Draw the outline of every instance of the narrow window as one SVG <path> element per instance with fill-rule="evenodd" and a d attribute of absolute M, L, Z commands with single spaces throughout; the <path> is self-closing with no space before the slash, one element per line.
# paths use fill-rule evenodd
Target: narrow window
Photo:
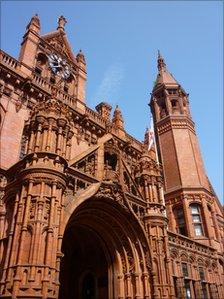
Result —
<path fill-rule="evenodd" d="M 181 263 L 182 271 L 184 279 L 184 283 L 185 293 L 186 299 L 190 299 L 192 298 L 191 295 L 190 282 L 189 278 L 188 267 L 187 263 L 183 263 L 185 262 Z"/>
<path fill-rule="evenodd" d="M 195 232 L 195 235 L 198 236 L 202 236 L 204 235 L 203 230 L 202 224 L 202 220 L 200 206 L 196 204 L 190 206 L 191 208 L 191 212 L 193 224 Z"/>
<path fill-rule="evenodd" d="M 172 107 L 177 107 L 177 100 L 173 99 L 172 101 L 171 99 L 171 103 Z"/>
<path fill-rule="evenodd" d="M 205 276 L 204 269 L 201 267 L 199 267 L 199 272 L 200 280 L 203 281 L 205 280 Z"/>
<path fill-rule="evenodd" d="M 188 272 L 188 268 L 187 263 L 181 263 L 182 268 L 182 272 L 184 277 L 185 278 L 189 276 Z"/>
<path fill-rule="evenodd" d="M 173 277 L 174 285 L 174 287 L 175 297 L 179 298 L 178 295 L 179 294 L 178 290 L 177 277 Z"/>
<path fill-rule="evenodd" d="M 184 281 L 184 285 L 185 289 L 186 299 L 191 299 L 192 298 L 191 295 L 190 285 L 190 281 L 185 279 Z"/>
<path fill-rule="evenodd" d="M 208 299 L 208 294 L 206 284 L 207 283 L 203 282 L 201 283 L 202 289 L 202 294 L 203 298 L 201 299 Z"/>
<path fill-rule="evenodd" d="M 187 232 L 186 227 L 184 213 L 182 206 L 181 208 L 176 208 L 175 211 L 176 221 L 177 225 L 177 229 L 178 233 L 183 235 L 187 236 Z"/>

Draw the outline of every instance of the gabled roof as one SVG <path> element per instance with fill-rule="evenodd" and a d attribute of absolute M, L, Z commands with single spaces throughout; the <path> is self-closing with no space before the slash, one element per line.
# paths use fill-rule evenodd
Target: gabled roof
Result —
<path fill-rule="evenodd" d="M 58 29 L 58 30 L 42 35 L 41 38 L 42 39 L 46 42 L 53 46 L 55 49 L 63 54 L 68 58 L 73 61 L 76 62 L 76 58 L 69 43 L 68 39 L 64 30 Z"/>

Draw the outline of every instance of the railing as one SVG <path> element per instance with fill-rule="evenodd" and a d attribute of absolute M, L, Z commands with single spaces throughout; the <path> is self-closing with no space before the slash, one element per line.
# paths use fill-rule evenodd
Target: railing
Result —
<path fill-rule="evenodd" d="M 74 97 L 64 93 L 62 91 L 58 91 L 59 98 L 63 101 L 61 102 L 63 102 L 68 105 L 72 108 L 76 108 L 77 106 L 77 99 Z"/>
<path fill-rule="evenodd" d="M 32 82 L 37 85 L 44 89 L 48 92 L 50 93 L 53 91 L 54 87 L 53 85 L 48 82 L 48 81 L 41 77 L 35 74 L 33 74 L 33 77 Z M 76 108 L 77 104 L 77 99 L 74 97 L 62 92 L 63 91 L 59 90 L 57 92 L 57 98 L 58 98 L 63 102 L 68 105 L 72 108 Z"/>
<path fill-rule="evenodd" d="M 51 86 L 46 80 L 39 76 L 35 74 L 33 74 L 33 78 L 32 79 L 33 83 L 34 83 L 43 88 L 49 91 L 51 90 Z"/>
<path fill-rule="evenodd" d="M 86 113 L 90 118 L 92 120 L 96 122 L 102 126 L 105 127 L 106 123 L 107 122 L 103 119 L 102 118 L 98 113 L 87 107 L 86 108 Z"/>
<path fill-rule="evenodd" d="M 6 65 L 11 68 L 16 69 L 20 64 L 17 60 L 9 55 L 3 51 L 1 49 L 0 54 L 0 62 Z"/>

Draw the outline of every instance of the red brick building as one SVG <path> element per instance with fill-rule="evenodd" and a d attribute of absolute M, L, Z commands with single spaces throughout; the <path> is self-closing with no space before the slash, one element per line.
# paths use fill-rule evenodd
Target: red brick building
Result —
<path fill-rule="evenodd" d="M 197 299 L 223 299 L 223 221 L 222 208 L 209 182 L 204 169 L 193 121 L 190 113 L 188 95 L 169 72 L 162 56 L 158 54 L 158 75 L 151 96 L 150 105 L 154 120 L 159 163 L 154 146 L 149 149 L 148 132 L 143 143 L 130 136 L 124 129 L 124 123 L 121 111 L 117 106 L 111 118 L 111 105 L 101 102 L 93 112 L 86 104 L 85 92 L 86 78 L 86 66 L 84 53 L 74 54 L 67 39 L 64 27 L 66 19 L 59 17 L 57 30 L 44 35 L 40 35 L 40 22 L 38 16 L 34 16 L 28 25 L 22 43 L 19 58 L 15 59 L 1 50 L 1 78 L 0 82 L 1 110 L 0 260 L 0 286 L 1 298 L 33 298 L 132 299 L 188 298 Z"/>

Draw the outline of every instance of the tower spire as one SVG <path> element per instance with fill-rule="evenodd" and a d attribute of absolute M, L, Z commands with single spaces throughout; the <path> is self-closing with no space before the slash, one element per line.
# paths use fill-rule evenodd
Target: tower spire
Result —
<path fill-rule="evenodd" d="M 160 50 L 158 50 L 158 54 L 157 63 L 158 70 L 159 72 L 162 71 L 166 71 L 166 65 L 165 61 L 160 52 Z"/>
<path fill-rule="evenodd" d="M 178 85 L 178 83 L 172 75 L 168 70 L 166 66 L 165 60 L 164 59 L 161 54 L 159 50 L 158 51 L 157 63 L 158 73 L 157 78 L 155 84 L 156 87 L 159 84 L 173 84 Z"/>

